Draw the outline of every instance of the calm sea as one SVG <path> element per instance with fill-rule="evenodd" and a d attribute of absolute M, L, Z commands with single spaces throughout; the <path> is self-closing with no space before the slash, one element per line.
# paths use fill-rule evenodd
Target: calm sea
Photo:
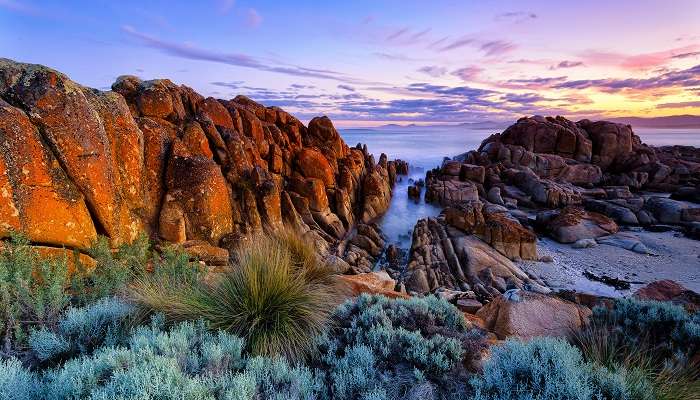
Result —
<path fill-rule="evenodd" d="M 418 219 L 439 214 L 440 209 L 422 201 L 417 204 L 407 198 L 407 188 L 411 179 L 419 179 L 424 177 L 425 171 L 439 165 L 446 156 L 451 157 L 479 147 L 480 142 L 491 134 L 503 130 L 493 129 L 478 129 L 459 127 L 384 127 L 373 129 L 340 129 L 340 134 L 351 147 L 358 143 L 367 144 L 369 151 L 378 158 L 380 153 L 386 153 L 390 159 L 399 158 L 408 161 L 411 167 L 409 177 L 405 177 L 396 185 L 390 209 L 379 223 L 391 243 L 397 243 L 404 248 L 410 247 L 410 239 L 413 227 Z M 653 145 L 671 145 L 675 144 L 700 146 L 700 129 L 691 129 L 679 130 L 634 128 L 635 132 L 642 138 L 643 142 Z"/>

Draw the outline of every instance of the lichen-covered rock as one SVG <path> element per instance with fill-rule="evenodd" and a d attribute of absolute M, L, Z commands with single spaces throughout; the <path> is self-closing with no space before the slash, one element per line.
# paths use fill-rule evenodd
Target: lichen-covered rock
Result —
<path fill-rule="evenodd" d="M 13 231 L 25 232 L 33 242 L 84 250 L 100 235 L 106 235 L 114 246 L 134 240 L 141 233 L 171 243 L 203 243 L 192 249 L 219 249 L 233 238 L 265 230 L 273 231 L 289 225 L 314 241 L 320 253 L 337 247 L 358 221 L 370 222 L 387 211 L 397 173 L 407 173 L 407 163 L 390 161 L 383 155 L 377 164 L 364 147 L 349 149 L 328 117 L 314 118 L 307 127 L 280 108 L 264 106 L 242 95 L 228 101 L 202 97 L 191 89 L 164 79 L 145 81 L 133 76 L 120 76 L 108 92 L 81 87 L 62 74 L 45 67 L 0 59 L 0 197 L 0 239 Z M 371 249 L 370 253 L 357 246 L 363 265 L 368 265 L 385 244 L 375 241 L 372 246 L 358 238 L 355 242 Z M 222 251 L 217 255 L 201 254 L 219 263 L 224 259 Z"/>

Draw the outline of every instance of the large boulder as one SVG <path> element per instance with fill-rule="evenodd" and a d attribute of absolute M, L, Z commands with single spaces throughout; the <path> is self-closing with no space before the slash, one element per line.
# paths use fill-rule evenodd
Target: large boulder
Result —
<path fill-rule="evenodd" d="M 587 321 L 592 311 L 586 307 L 555 297 L 516 289 L 507 292 L 496 298 L 478 311 L 476 315 L 484 321 L 486 329 L 495 333 L 501 339 L 514 336 L 527 339 L 540 336 L 566 337 L 583 326 Z"/>
<path fill-rule="evenodd" d="M 579 240 L 595 238 L 612 234 L 618 231 L 618 226 L 613 220 L 601 214 L 587 211 L 580 207 L 576 207 L 570 206 L 560 210 L 541 212 L 537 214 L 537 223 L 541 226 L 556 240 L 561 243 L 573 243 Z"/>

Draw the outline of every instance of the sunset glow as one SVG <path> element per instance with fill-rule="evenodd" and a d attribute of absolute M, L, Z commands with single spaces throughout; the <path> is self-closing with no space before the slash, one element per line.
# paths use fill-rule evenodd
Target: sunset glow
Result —
<path fill-rule="evenodd" d="M 553 1 L 431 2 L 429 7 L 422 1 L 289 2 L 228 0 L 175 4 L 168 2 L 46 2 L 31 0 L 0 0 L 0 55 L 20 61 L 42 63 L 62 71 L 86 85 L 107 89 L 119 74 L 129 73 L 147 79 L 166 77 L 213 97 L 230 98 L 242 93 L 266 105 L 278 105 L 306 119 L 325 113 L 342 126 L 365 126 L 389 122 L 444 123 L 508 119 L 527 114 L 561 114 L 569 117 L 660 116 L 700 113 L 700 2 L 692 0 L 636 2 L 587 1 L 574 4 Z"/>

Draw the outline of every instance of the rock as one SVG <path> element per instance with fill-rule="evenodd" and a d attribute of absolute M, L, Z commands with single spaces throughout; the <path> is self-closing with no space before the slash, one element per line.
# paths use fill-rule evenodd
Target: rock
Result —
<path fill-rule="evenodd" d="M 478 300 L 487 301 L 505 290 L 509 282 L 517 288 L 532 280 L 510 260 L 477 237 L 440 222 L 436 218 L 420 219 L 414 228 L 413 237 L 405 281 L 407 290 L 418 293 L 428 293 L 440 288 L 462 291 L 474 291 Z"/>
<path fill-rule="evenodd" d="M 537 223 L 545 229 L 554 239 L 561 243 L 573 243 L 581 239 L 588 239 L 608 235 L 617 232 L 618 228 L 616 223 L 609 218 L 601 214 L 586 211 L 579 207 L 565 207 L 564 209 L 551 213 L 540 212 L 537 216 Z"/>
<path fill-rule="evenodd" d="M 448 180 L 426 179 L 426 187 L 425 202 L 435 202 L 442 205 L 455 205 L 463 202 L 476 201 L 479 199 L 478 187 L 473 183 L 469 181 L 454 181 Z"/>
<path fill-rule="evenodd" d="M 617 234 L 598 238 L 597 241 L 600 244 L 604 244 L 619 247 L 641 254 L 652 254 L 648 248 L 644 245 L 636 235 L 626 232 L 619 232 Z"/>
<path fill-rule="evenodd" d="M 580 329 L 587 321 L 591 313 L 590 309 L 552 296 L 519 290 L 511 290 L 496 298 L 477 312 L 476 316 L 483 319 L 487 330 L 494 332 L 501 339 L 514 336 L 526 339 L 541 336 L 566 337 L 573 331 Z"/>
<path fill-rule="evenodd" d="M 266 107 L 242 95 L 228 101 L 202 97 L 191 89 L 166 80 L 143 81 L 133 76 L 120 76 L 108 92 L 82 87 L 60 73 L 45 67 L 0 59 L 0 176 L 0 239 L 13 230 L 25 233 L 32 242 L 85 251 L 99 234 L 107 237 L 113 247 L 132 241 L 141 234 L 176 244 L 201 243 L 189 250 L 218 263 L 224 262 L 223 246 L 228 247 L 230 239 L 265 231 L 272 232 L 287 226 L 314 241 L 320 254 L 337 248 L 358 221 L 377 219 L 387 210 L 397 173 L 408 173 L 407 162 L 389 160 L 384 154 L 377 164 L 364 146 L 350 150 L 327 117 L 314 118 L 307 128 L 297 119 L 276 107 Z M 371 265 L 368 252 L 356 246 L 352 253 L 357 257 L 351 268 L 366 268 Z M 376 243 L 369 249 L 376 255 L 384 244 Z"/>
<path fill-rule="evenodd" d="M 485 169 L 483 166 L 479 166 L 470 164 L 461 164 L 460 172 L 459 175 L 461 180 L 467 180 L 483 184 L 485 177 Z"/>
<path fill-rule="evenodd" d="M 465 299 L 458 299 L 455 304 L 457 308 L 466 313 L 474 314 L 484 305 L 477 300 L 473 299 L 463 298 Z"/>
<path fill-rule="evenodd" d="M 682 305 L 689 311 L 694 313 L 700 310 L 700 294 L 688 289 L 676 282 L 671 280 L 662 280 L 652 282 L 637 290 L 632 296 L 644 300 L 668 301 Z"/>
<path fill-rule="evenodd" d="M 229 252 L 225 249 L 213 246 L 204 241 L 192 240 L 182 244 L 182 247 L 186 253 L 192 257 L 204 262 L 208 265 L 221 266 L 229 264 Z"/>
<path fill-rule="evenodd" d="M 573 243 L 572 246 L 573 248 L 580 249 L 596 247 L 598 244 L 595 239 L 590 238 L 586 238 L 584 239 L 580 239 Z"/>
<path fill-rule="evenodd" d="M 410 298 L 407 294 L 395 291 L 396 282 L 383 270 L 378 272 L 372 272 L 354 275 L 340 275 L 337 277 L 349 287 L 351 296 L 356 296 L 364 293 L 373 295 L 377 294 L 392 298 Z"/>
<path fill-rule="evenodd" d="M 679 201 L 661 197 L 652 197 L 647 199 L 645 203 L 644 208 L 652 214 L 656 220 L 662 223 L 675 224 L 679 224 L 683 219 L 683 213 L 688 207 L 687 205 Z"/>
<path fill-rule="evenodd" d="M 422 190 L 420 186 L 413 184 L 415 185 L 412 185 L 408 186 L 408 197 L 416 201 L 419 201 L 421 196 L 421 192 Z"/>
<path fill-rule="evenodd" d="M 304 149 L 299 152 L 296 160 L 299 170 L 304 177 L 320 179 L 324 183 L 326 187 L 333 187 L 335 184 L 335 179 L 333 170 L 325 157 L 319 152 L 313 149 Z"/>
<path fill-rule="evenodd" d="M 493 186 L 487 193 L 487 200 L 495 204 L 501 205 L 505 205 L 505 203 L 501 195 L 501 189 L 498 187 Z"/>
<path fill-rule="evenodd" d="M 515 219 L 503 212 L 484 212 L 484 224 L 476 227 L 476 235 L 489 244 L 499 252 L 512 260 L 520 259 L 525 260 L 538 260 L 536 243 L 537 237 L 532 231 L 524 227 Z"/>

